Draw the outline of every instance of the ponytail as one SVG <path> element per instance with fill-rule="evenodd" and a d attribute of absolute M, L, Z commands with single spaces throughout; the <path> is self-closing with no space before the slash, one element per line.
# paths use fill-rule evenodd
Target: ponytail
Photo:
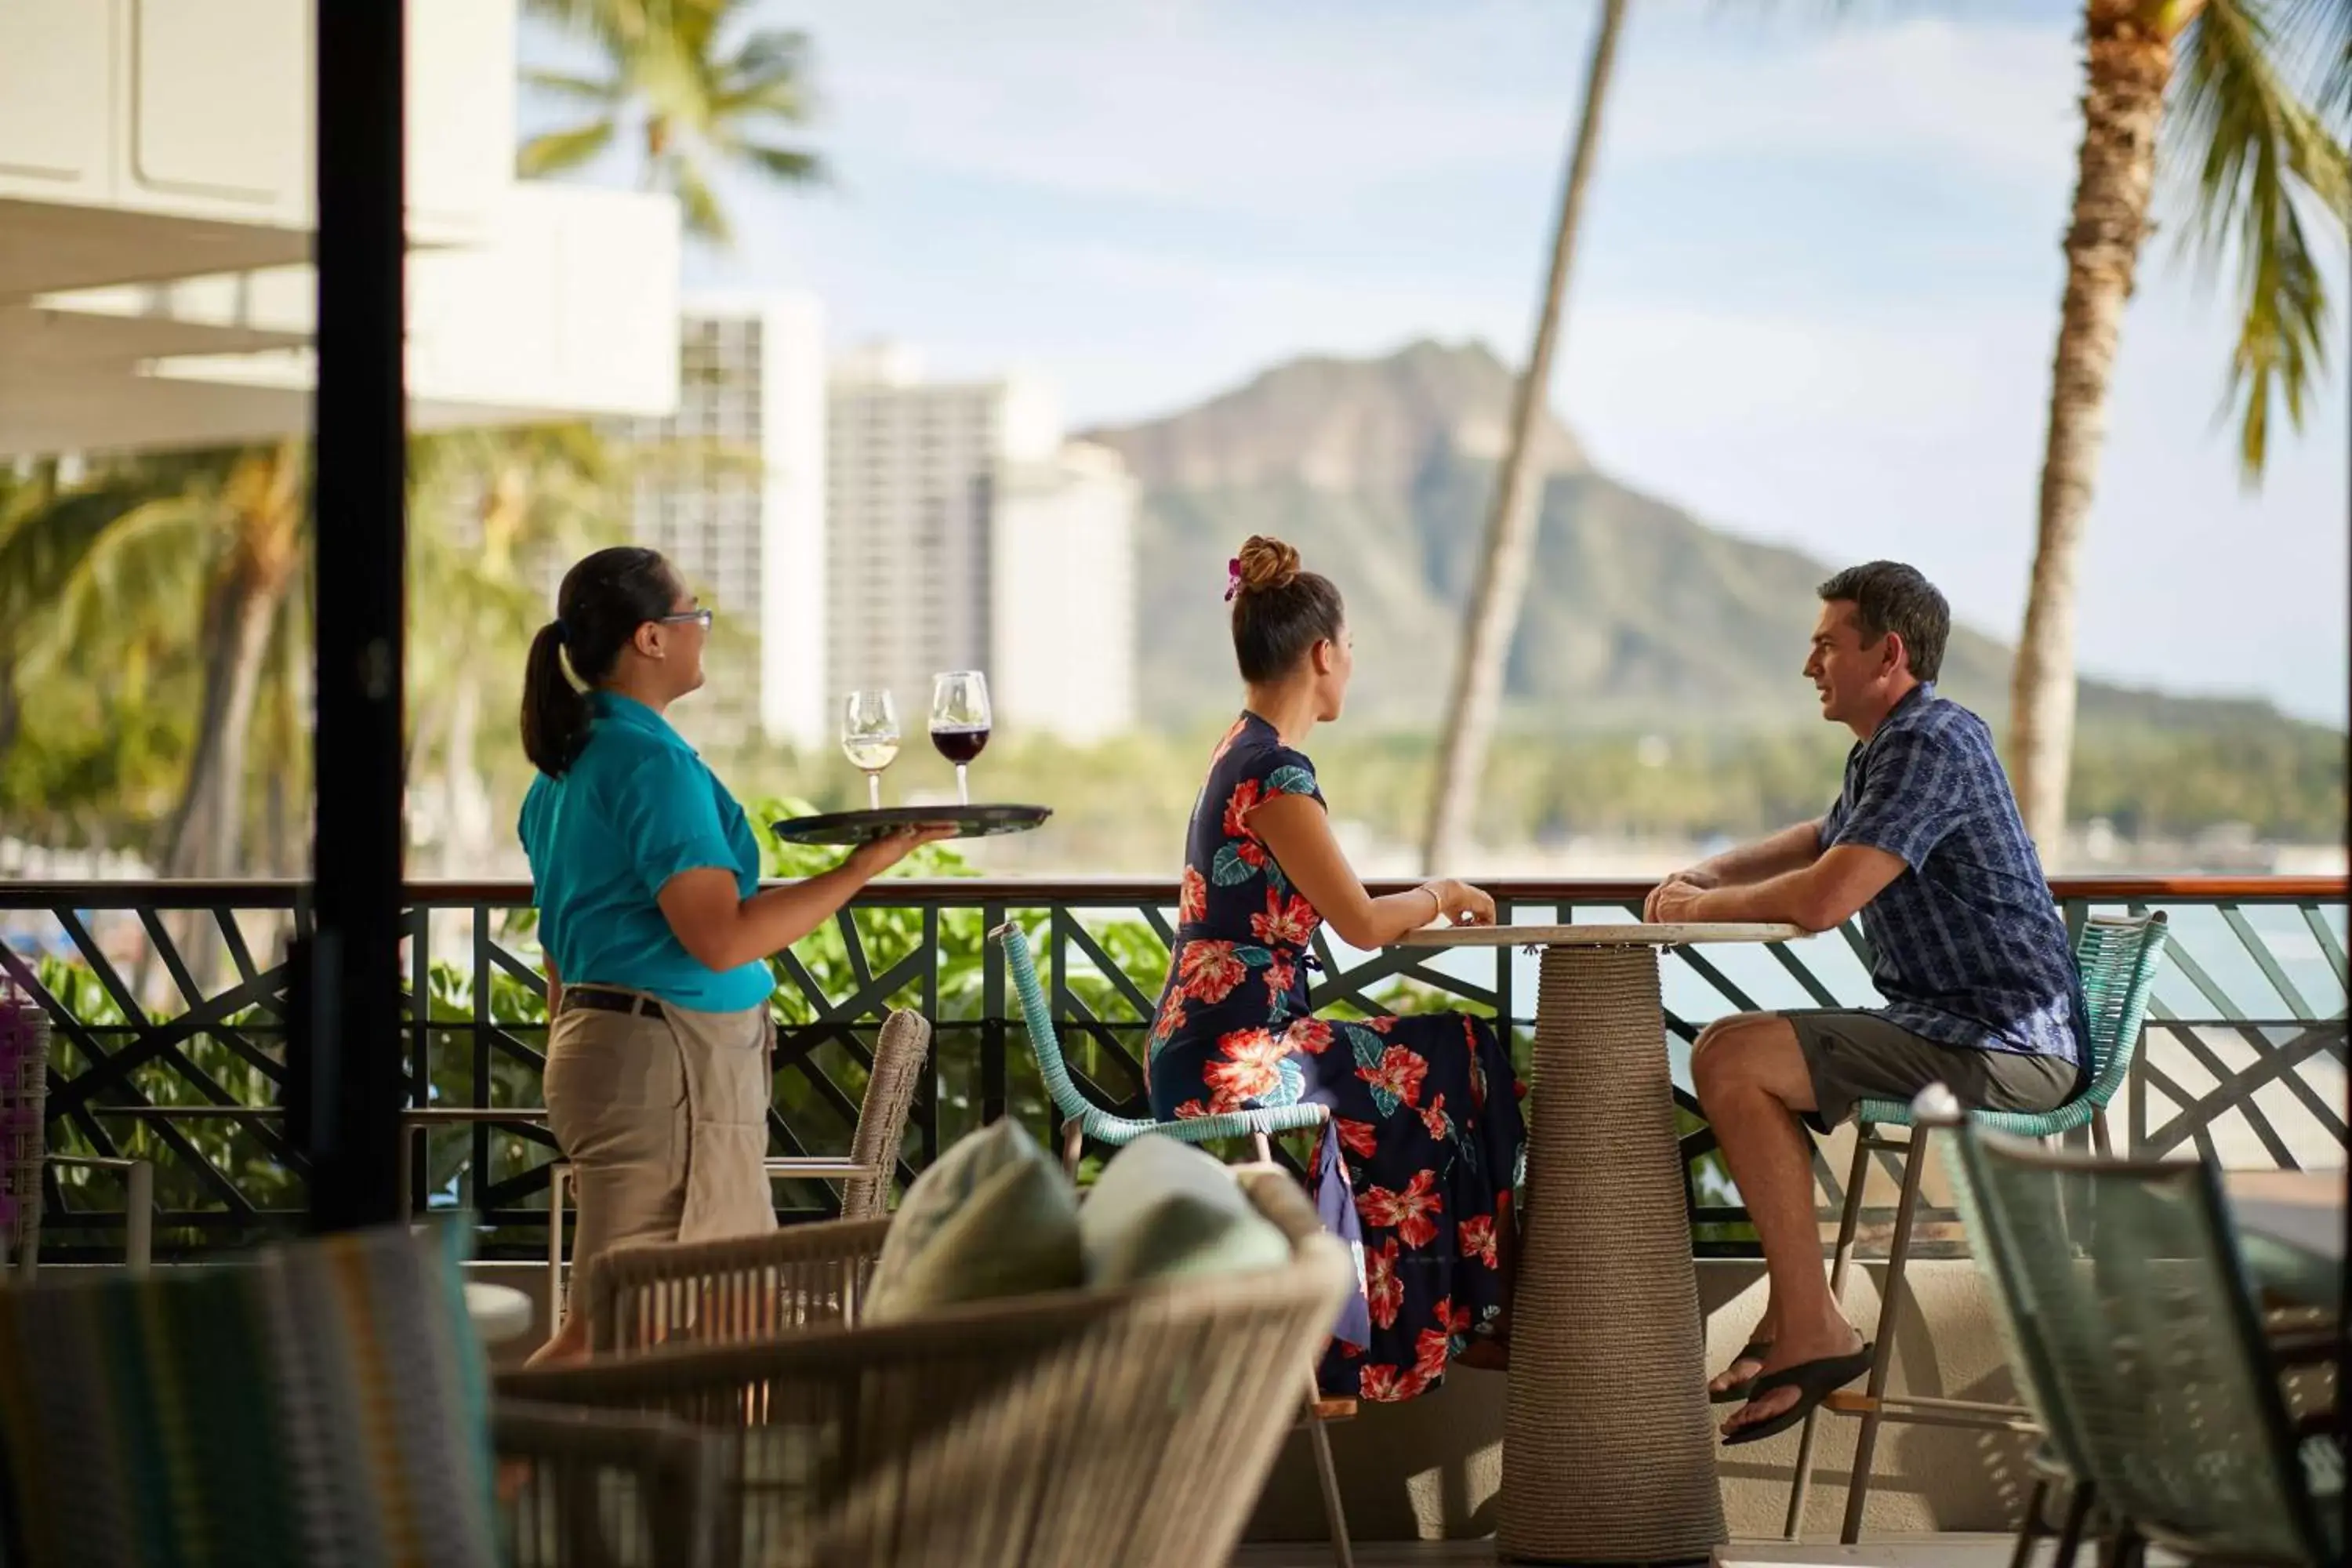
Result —
<path fill-rule="evenodd" d="M 568 771 L 585 744 L 591 715 L 586 697 L 572 683 L 565 668 L 562 648 L 563 638 L 561 623 L 550 622 L 535 635 L 528 654 L 520 721 L 523 750 L 535 767 L 544 774 L 558 778 Z"/>
<path fill-rule="evenodd" d="M 640 547 L 618 546 L 598 551 L 576 563 L 566 574 L 556 595 L 559 619 L 541 627 L 532 639 L 527 658 L 520 720 L 523 750 L 541 773 L 560 778 L 576 762 L 588 739 L 592 714 L 586 694 L 572 678 L 593 689 L 611 679 L 622 652 L 643 625 L 669 614 L 677 590 L 676 575 L 658 552 Z"/>

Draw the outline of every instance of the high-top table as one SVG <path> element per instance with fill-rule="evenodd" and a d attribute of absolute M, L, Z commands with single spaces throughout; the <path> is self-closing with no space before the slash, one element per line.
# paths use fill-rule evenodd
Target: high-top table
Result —
<path fill-rule="evenodd" d="M 1507 1562 L 1621 1565 L 1704 1562 L 1726 1539 L 1699 1309 L 1660 993 L 1658 950 L 1695 942 L 1778 942 L 1806 934 L 1794 926 L 1748 924 L 1593 924 L 1428 929 L 1404 939 L 1409 947 L 1534 946 L 1543 949 L 1533 1068 L 1536 1084 L 1512 1323 L 1497 1548 Z"/>

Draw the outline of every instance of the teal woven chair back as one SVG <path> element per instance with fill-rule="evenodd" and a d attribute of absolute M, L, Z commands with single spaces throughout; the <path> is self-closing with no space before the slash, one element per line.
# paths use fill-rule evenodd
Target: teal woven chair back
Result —
<path fill-rule="evenodd" d="M 2075 955 L 2084 1000 L 2093 1081 L 2083 1099 L 2101 1108 L 2112 1102 L 2134 1060 L 2168 937 L 2167 916 L 2158 911 L 2137 917 L 2095 916 L 2086 921 L 2078 938 Z"/>
<path fill-rule="evenodd" d="M 248 1263 L 163 1270 L 141 1280 L 118 1276 L 0 1290 L 0 1561 L 17 1568 L 279 1568 L 331 1563 L 355 1568 L 491 1568 L 500 1558 L 492 1491 L 485 1359 L 465 1310 L 460 1268 L 464 1234 L 446 1226 L 421 1236 L 403 1226 L 272 1248 Z"/>
<path fill-rule="evenodd" d="M 1087 1100 L 1068 1072 L 1024 932 L 1016 925 L 1006 925 L 995 933 L 1006 955 L 1008 971 L 1023 1010 L 1024 1021 L 1038 1059 L 1042 1078 L 1055 1107 L 1064 1119 L 1076 1121 L 1090 1129 L 1107 1114 Z"/>
<path fill-rule="evenodd" d="M 2097 1160 L 1971 1127 L 1960 1132 L 1964 1181 L 1978 1226 L 1993 1243 L 1979 1254 L 1996 1269 L 2012 1303 L 2012 1330 L 2030 1345 L 2015 1363 L 2052 1418 L 2048 1430 L 2071 1470 L 2097 1486 L 2101 1504 L 2131 1520 L 2153 1539 L 2206 1557 L 2313 1564 L 2330 1559 L 2326 1532 L 2303 1469 L 2216 1173 L 2200 1163 Z"/>

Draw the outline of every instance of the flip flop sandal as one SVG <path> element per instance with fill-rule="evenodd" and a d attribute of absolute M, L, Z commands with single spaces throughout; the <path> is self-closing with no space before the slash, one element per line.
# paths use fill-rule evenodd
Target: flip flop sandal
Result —
<path fill-rule="evenodd" d="M 1866 1342 L 1856 1353 L 1801 1363 L 1755 1379 L 1751 1399 L 1777 1389 L 1793 1386 L 1801 1395 L 1791 1406 L 1771 1417 L 1740 1427 L 1722 1439 L 1726 1447 L 1764 1440 L 1797 1426 L 1832 1393 L 1868 1373 L 1873 1361 L 1873 1344 Z"/>
<path fill-rule="evenodd" d="M 1709 1389 L 1709 1404 L 1745 1403 L 1751 1395 L 1756 1379 L 1751 1377 L 1721 1389 Z M 1770 1349 L 1771 1342 L 1767 1340 L 1751 1340 L 1736 1354 L 1732 1365 L 1747 1360 L 1760 1363 Z"/>

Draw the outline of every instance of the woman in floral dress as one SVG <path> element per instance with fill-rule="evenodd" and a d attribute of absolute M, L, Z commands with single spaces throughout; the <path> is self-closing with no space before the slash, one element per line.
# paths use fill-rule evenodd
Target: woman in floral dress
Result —
<path fill-rule="evenodd" d="M 1326 1394 L 1389 1402 L 1411 1398 L 1439 1384 L 1451 1357 L 1499 1364 L 1512 1235 L 1509 1191 L 1525 1136 L 1509 1057 L 1486 1019 L 1455 1014 L 1349 1020 L 1315 1018 L 1307 1006 L 1312 936 L 1322 924 L 1356 950 L 1377 950 L 1431 922 L 1492 923 L 1492 899 L 1450 879 L 1375 900 L 1353 873 L 1331 832 L 1312 763 L 1297 749 L 1316 724 L 1339 718 L 1353 663 L 1341 598 L 1328 578 L 1300 570 L 1297 552 L 1281 542 L 1253 536 L 1232 564 L 1228 595 L 1246 707 L 1217 749 L 1191 823 L 1171 973 L 1150 1039 L 1149 1077 L 1154 1115 L 1173 1120 L 1299 1101 L 1330 1106 L 1337 1147 L 1318 1150 L 1322 1168 L 1342 1156 L 1361 1239 L 1369 1323 L 1334 1336 L 1319 1372 Z M 1325 1220 L 1349 1230 L 1343 1194 Z"/>

